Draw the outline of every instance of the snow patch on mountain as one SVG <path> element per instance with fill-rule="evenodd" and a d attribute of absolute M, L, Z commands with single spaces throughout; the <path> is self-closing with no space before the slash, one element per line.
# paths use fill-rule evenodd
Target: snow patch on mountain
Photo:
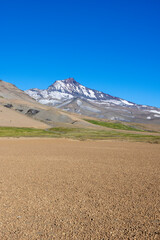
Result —
<path fill-rule="evenodd" d="M 134 104 L 125 100 L 120 99 L 122 100 L 120 101 L 126 105 L 128 105 L 133 106 Z"/>
<path fill-rule="evenodd" d="M 82 105 L 82 102 L 79 100 L 77 100 L 77 105 L 80 106 Z"/>
<path fill-rule="evenodd" d="M 51 101 L 54 99 L 58 100 L 65 99 L 72 99 L 73 97 L 72 95 L 64 92 L 55 91 L 39 90 L 32 89 L 30 90 L 25 91 L 27 94 L 33 98 L 38 101 L 46 100 Z"/>
<path fill-rule="evenodd" d="M 153 113 L 160 114 L 160 111 L 154 110 L 148 110 Z"/>

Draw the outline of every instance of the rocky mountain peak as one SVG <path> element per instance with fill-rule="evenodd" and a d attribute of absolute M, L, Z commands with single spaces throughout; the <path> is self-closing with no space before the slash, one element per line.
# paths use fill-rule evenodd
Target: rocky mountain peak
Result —
<path fill-rule="evenodd" d="M 160 118 L 160 110 L 153 107 L 149 107 L 145 105 L 139 105 L 129 101 L 116 97 L 110 95 L 90 88 L 84 86 L 79 83 L 73 78 L 68 78 L 63 80 L 58 80 L 56 81 L 46 89 L 42 90 L 38 89 L 31 89 L 26 91 L 26 93 L 37 101 L 43 104 L 46 104 L 50 106 L 54 106 L 58 108 L 62 108 L 64 110 L 73 112 L 88 116 L 103 118 L 106 118 L 112 120 L 131 121 L 140 122 L 142 121 L 147 122 L 150 120 L 155 120 L 155 122 L 158 122 Z"/>
<path fill-rule="evenodd" d="M 64 80 L 65 83 L 74 84 L 76 84 L 77 83 L 74 78 L 68 78 Z"/>

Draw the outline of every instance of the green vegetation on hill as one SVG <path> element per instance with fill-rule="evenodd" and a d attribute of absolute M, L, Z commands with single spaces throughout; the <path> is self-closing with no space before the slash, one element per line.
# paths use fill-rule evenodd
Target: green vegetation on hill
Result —
<path fill-rule="evenodd" d="M 28 128 L 9 127 L 0 127 L 0 137 L 40 137 L 53 135 L 53 134 L 45 130 L 40 129 Z"/>
<path fill-rule="evenodd" d="M 0 137 L 44 137 L 63 138 L 67 138 L 83 140 L 89 139 L 98 140 L 114 139 L 125 140 L 144 142 L 156 143 L 160 143 L 160 136 L 147 135 L 141 134 L 128 133 L 122 132 L 98 130 L 89 129 L 75 128 L 63 128 L 61 127 L 48 129 L 46 130 L 30 128 L 26 128 L 6 127 L 0 127 Z"/>
<path fill-rule="evenodd" d="M 144 131 L 139 129 L 138 129 L 131 126 L 126 125 L 121 123 L 110 122 L 100 121 L 87 119 L 83 119 L 86 121 L 93 124 L 101 126 L 110 128 L 115 129 L 127 130 L 134 131 Z"/>
<path fill-rule="evenodd" d="M 75 139 L 86 140 L 86 139 L 103 140 L 111 139 L 128 140 L 141 142 L 160 143 L 160 136 L 147 135 L 141 134 L 128 133 L 122 132 L 98 130 L 77 128 L 52 128 L 49 130 L 54 132 L 56 136 L 58 133 L 58 137 L 63 137 Z"/>

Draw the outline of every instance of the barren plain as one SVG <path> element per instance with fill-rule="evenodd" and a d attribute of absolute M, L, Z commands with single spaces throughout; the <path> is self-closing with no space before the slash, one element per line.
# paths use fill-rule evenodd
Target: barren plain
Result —
<path fill-rule="evenodd" d="M 0 140 L 0 240 L 47 240 L 56 239 L 79 240 L 83 239 L 87 240 L 126 239 L 160 239 L 160 201 L 159 203 L 160 191 L 159 171 L 160 169 L 160 144 L 138 143 L 123 141 L 94 141 L 90 140 L 84 141 L 80 141 L 68 139 L 18 138 L 0 139 Z"/>

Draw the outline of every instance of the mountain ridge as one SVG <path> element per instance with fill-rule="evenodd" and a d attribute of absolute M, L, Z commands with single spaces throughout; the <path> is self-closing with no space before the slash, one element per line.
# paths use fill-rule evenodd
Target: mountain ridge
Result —
<path fill-rule="evenodd" d="M 62 80 L 58 80 L 51 84 L 47 89 L 41 90 L 37 88 L 30 89 L 25 91 L 30 97 L 34 98 L 37 102 L 58 108 L 66 111 L 80 114 L 86 116 L 101 118 L 104 118 L 112 120 L 129 121 L 141 122 L 150 120 L 154 120 L 159 122 L 160 118 L 160 110 L 159 108 L 146 105 L 142 105 L 134 103 L 118 97 L 112 96 L 106 93 L 101 92 L 84 86 L 79 83 L 73 78 L 70 78 Z"/>
<path fill-rule="evenodd" d="M 70 78 L 62 80 L 57 80 L 46 89 L 42 89 L 34 88 L 24 91 L 27 93 L 29 93 L 29 91 L 37 91 L 41 92 L 46 91 L 50 92 L 53 91 L 57 91 L 59 92 L 71 94 L 76 97 L 80 95 L 85 98 L 89 99 L 100 100 L 106 100 L 110 99 L 121 100 L 119 99 L 124 100 L 124 99 L 118 97 L 112 96 L 109 94 L 90 88 L 84 86 L 79 83 L 73 78 Z M 130 101 L 126 101 L 133 104 L 135 104 L 134 103 Z M 75 87 L 78 88 L 75 92 Z M 67 86 L 66 88 L 66 85 L 69 85 L 69 87 Z M 64 87 L 63 85 L 65 85 L 65 89 Z M 71 85 L 71 89 L 70 87 Z"/>

